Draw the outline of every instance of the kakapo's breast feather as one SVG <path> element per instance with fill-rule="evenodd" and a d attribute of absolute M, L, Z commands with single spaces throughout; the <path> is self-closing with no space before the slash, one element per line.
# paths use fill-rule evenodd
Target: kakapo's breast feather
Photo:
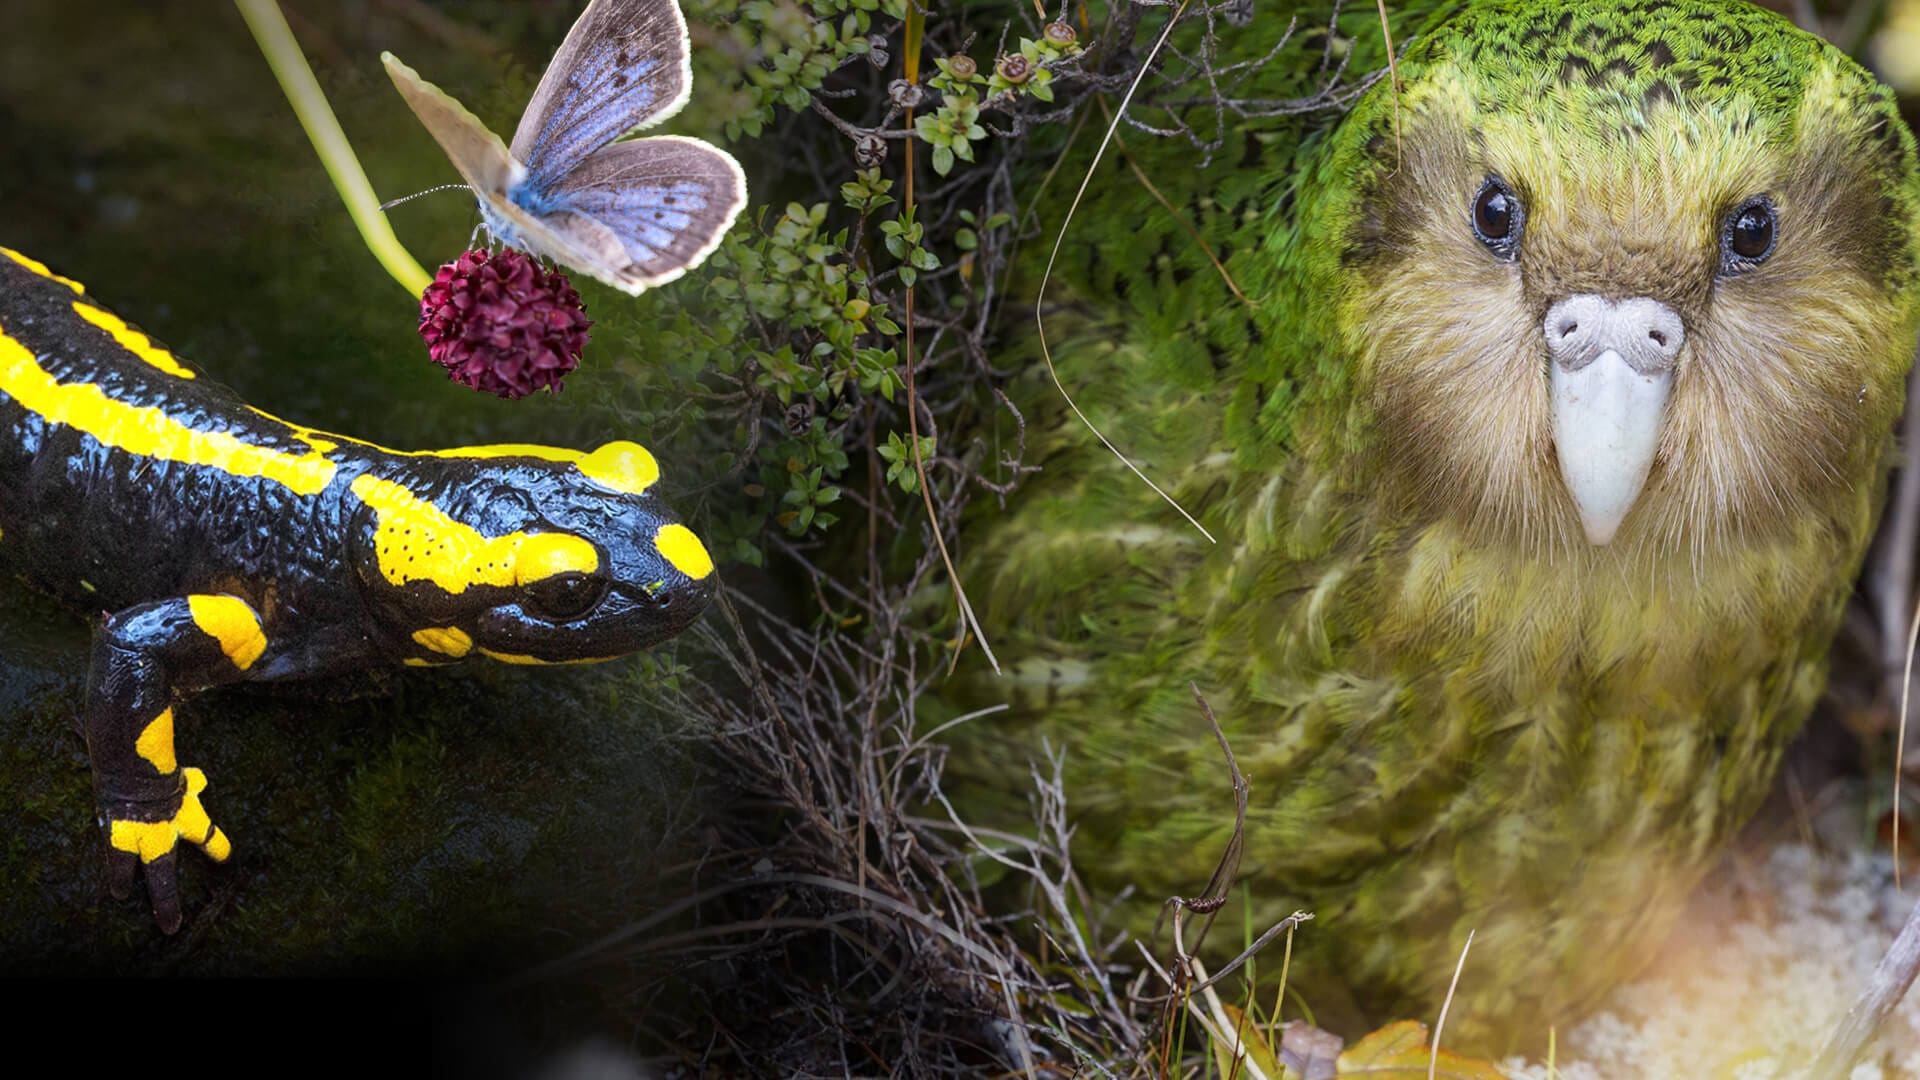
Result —
<path fill-rule="evenodd" d="M 1455 7 L 1408 44 L 1399 101 L 1380 86 L 1346 116 L 1236 127 L 1207 170 L 1192 169 L 1192 149 L 1129 136 L 1128 149 L 1203 235 L 1250 302 L 1238 302 L 1179 225 L 1118 168 L 1105 168 L 1078 215 L 1049 295 L 1049 328 L 1061 377 L 1086 412 L 1219 539 L 1211 545 L 1070 419 L 1040 371 L 1019 384 L 1039 473 L 969 523 L 961 572 L 1008 676 L 973 668 L 952 696 L 969 707 L 1011 700 L 1010 715 L 962 727 L 953 773 L 976 807 L 1022 811 L 1021 783 L 1044 735 L 1064 751 L 1079 865 L 1101 890 L 1138 885 L 1141 930 L 1164 896 L 1196 894 L 1224 849 L 1235 817 L 1224 764 L 1188 689 L 1195 683 L 1219 716 L 1252 789 L 1244 861 L 1259 927 L 1303 906 L 1318 916 L 1296 945 L 1294 982 L 1337 1002 L 1340 986 L 1374 1010 L 1437 1004 L 1468 931 L 1476 932 L 1465 1010 L 1479 1035 L 1572 1018 L 1641 965 L 1683 896 L 1754 807 L 1824 683 L 1824 656 L 1876 518 L 1915 327 L 1913 144 L 1884 90 L 1833 50 L 1766 12 L 1711 3 L 1521 3 Z M 1484 323 L 1480 294 L 1510 297 L 1523 369 L 1552 290 L 1588 288 L 1605 271 L 1651 294 L 1677 289 L 1700 344 L 1688 394 L 1716 377 L 1707 363 L 1743 303 L 1795 306 L 1852 360 L 1842 374 L 1793 372 L 1826 436 L 1816 480 L 1783 473 L 1772 497 L 1687 500 L 1686 470 L 1721 453 L 1791 460 L 1781 425 L 1728 433 L 1727 447 L 1663 449 L 1640 530 L 1605 548 L 1582 540 L 1554 471 L 1551 433 L 1535 421 L 1470 428 L 1480 402 L 1534 393 L 1394 353 Z M 1721 191 L 1746 177 L 1781 205 L 1783 239 L 1815 236 L 1827 280 L 1789 260 L 1741 283 L 1715 277 Z M 1539 223 L 1515 268 L 1488 259 L 1467 225 L 1474 188 L 1498 157 Z M 1670 213 L 1714 215 L 1659 250 L 1629 230 L 1576 258 L 1592 222 L 1654 192 L 1681 192 Z M 1473 441 L 1500 440 L 1506 487 L 1473 470 Z M 1321 44 L 1306 37 L 1275 62 L 1312 68 Z M 1804 349 L 1783 329 L 1763 344 L 1787 366 Z M 1257 21 L 1241 40 L 1264 50 L 1280 27 Z M 1356 37 L 1355 72 L 1371 55 L 1363 24 L 1342 22 Z M 1713 164 L 1695 156 L 1728 145 L 1752 157 Z M 1671 253 L 1698 245 L 1697 283 Z M 1861 215 L 1856 233 L 1826 228 L 1844 210 Z M 1010 328 L 1000 362 L 1032 345 Z"/>

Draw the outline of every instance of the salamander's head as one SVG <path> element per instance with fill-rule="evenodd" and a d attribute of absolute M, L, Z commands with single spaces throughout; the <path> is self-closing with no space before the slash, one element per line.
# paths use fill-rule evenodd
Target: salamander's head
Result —
<path fill-rule="evenodd" d="M 660 472 L 651 454 L 636 444 L 616 441 L 590 453 L 524 446 L 462 448 L 399 461 L 393 470 L 376 470 L 354 479 L 353 560 L 375 615 L 400 642 L 407 663 L 438 663 L 479 653 L 513 663 L 575 663 L 612 658 L 650 647 L 689 627 L 713 595 L 713 564 L 703 545 L 652 490 Z"/>

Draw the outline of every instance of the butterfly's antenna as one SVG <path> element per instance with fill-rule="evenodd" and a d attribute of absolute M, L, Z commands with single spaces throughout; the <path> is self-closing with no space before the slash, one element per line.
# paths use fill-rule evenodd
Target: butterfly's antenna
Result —
<path fill-rule="evenodd" d="M 425 195 L 453 189 L 472 190 L 469 185 L 456 183 L 433 187 L 411 195 L 391 200 L 380 204 L 379 209 L 384 211 L 398 205 Z"/>

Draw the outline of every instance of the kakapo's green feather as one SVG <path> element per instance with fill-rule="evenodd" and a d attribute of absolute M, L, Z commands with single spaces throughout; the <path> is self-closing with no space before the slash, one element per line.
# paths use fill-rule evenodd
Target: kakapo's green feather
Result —
<path fill-rule="evenodd" d="M 1920 307 L 1915 265 L 1920 199 L 1912 141 L 1886 92 L 1841 54 L 1759 8 L 1696 1 L 1474 3 L 1427 27 L 1409 17 L 1400 95 L 1378 85 L 1340 122 L 1241 126 L 1205 170 L 1190 147 L 1131 134 L 1128 151 L 1213 245 L 1252 304 L 1238 303 L 1186 233 L 1116 161 L 1101 166 L 1049 290 L 1048 322 L 1060 373 L 1082 408 L 1219 539 L 1211 545 L 1067 417 L 1036 359 L 1030 307 L 1013 305 L 999 360 L 1034 357 L 1017 389 L 1041 472 L 967 525 L 961 571 L 1008 675 L 972 669 L 945 693 L 958 706 L 1012 700 L 1010 713 L 960 728 L 952 781 L 975 808 L 1015 805 L 1043 736 L 1064 750 L 1080 868 L 1103 894 L 1136 884 L 1135 927 L 1145 928 L 1162 897 L 1199 891 L 1228 840 L 1234 813 L 1224 765 L 1187 688 L 1195 681 L 1218 714 L 1252 788 L 1243 865 L 1259 927 L 1301 906 L 1317 914 L 1297 946 L 1292 979 L 1314 999 L 1426 1014 L 1438 1004 L 1468 931 L 1477 933 L 1453 1016 L 1485 1046 L 1571 1019 L 1645 962 L 1682 898 L 1755 805 L 1824 682 L 1824 655 L 1876 517 Z M 1656 297 L 1682 314 L 1688 335 L 1647 488 L 1611 545 L 1588 544 L 1556 469 L 1540 318 L 1554 299 L 1577 293 Z M 1518 260 L 1501 261 L 1474 238 L 1469 207 L 1487 175 L 1510 182 L 1528 209 Z M 1729 209 L 1760 194 L 1779 209 L 1778 248 L 1762 266 L 1727 271 L 1720 239 Z M 1311 72 L 1320 46 L 1306 39 L 1273 61 Z M 1280 27 L 1257 20 L 1241 42 L 1272 42 Z M 1068 192 L 1048 193 L 1041 211 L 1057 223 Z"/>

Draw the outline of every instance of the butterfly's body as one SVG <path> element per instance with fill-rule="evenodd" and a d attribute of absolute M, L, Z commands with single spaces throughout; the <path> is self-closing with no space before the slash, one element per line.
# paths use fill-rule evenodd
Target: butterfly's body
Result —
<path fill-rule="evenodd" d="M 388 53 L 383 59 L 395 84 L 474 191 L 486 227 L 494 240 L 567 265 L 633 295 L 673 280 L 698 264 L 716 247 L 746 201 L 745 175 L 732 156 L 698 139 L 666 135 L 615 143 L 623 134 L 662 122 L 685 105 L 691 86 L 686 26 L 673 0 L 593 0 L 558 50 L 518 127 L 511 148 L 467 109 Z"/>

